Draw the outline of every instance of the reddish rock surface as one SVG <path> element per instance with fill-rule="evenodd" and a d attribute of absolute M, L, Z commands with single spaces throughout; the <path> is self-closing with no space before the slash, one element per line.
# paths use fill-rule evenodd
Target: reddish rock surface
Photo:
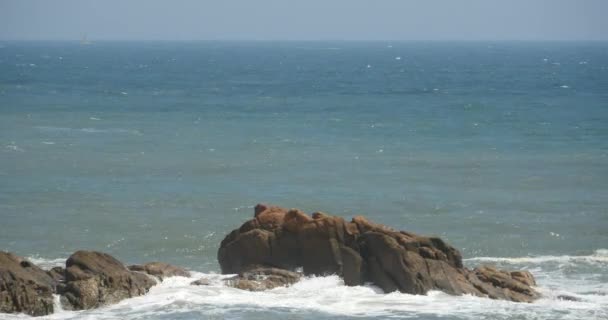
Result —
<path fill-rule="evenodd" d="M 440 290 L 453 295 L 469 294 L 519 302 L 530 302 L 538 298 L 539 294 L 533 289 L 534 279 L 530 273 L 523 271 L 506 272 L 489 267 L 482 267 L 471 270 L 463 267 L 461 253 L 440 238 L 420 236 L 409 232 L 395 230 L 383 225 L 373 223 L 360 216 L 353 218 L 349 223 L 340 217 L 317 212 L 309 216 L 298 210 L 260 204 L 255 207 L 254 217 L 226 236 L 219 247 L 218 258 L 223 274 L 239 274 L 256 267 L 263 266 L 291 270 L 301 267 L 305 275 L 340 274 L 347 285 L 357 285 L 370 281 L 387 292 L 398 291 L 414 294 L 425 294 L 430 290 Z"/>

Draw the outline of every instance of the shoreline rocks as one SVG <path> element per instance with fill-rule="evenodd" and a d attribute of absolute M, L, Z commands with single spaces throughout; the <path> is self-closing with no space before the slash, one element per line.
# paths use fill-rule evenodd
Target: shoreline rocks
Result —
<path fill-rule="evenodd" d="M 49 314 L 53 312 L 53 292 L 57 282 L 43 270 L 26 260 L 11 253 L 0 251 L 0 313 L 24 313 L 33 316 L 40 316 Z"/>
<path fill-rule="evenodd" d="M 125 299 L 145 294 L 157 282 L 146 274 L 129 270 L 119 261 L 108 254 L 92 251 L 76 251 L 66 262 L 65 279 L 66 283 L 62 295 L 69 304 L 69 308 L 76 310 L 90 309 L 118 302 Z"/>
<path fill-rule="evenodd" d="M 461 253 L 438 237 L 427 237 L 404 231 L 398 231 L 383 225 L 372 223 L 362 216 L 354 217 L 350 223 L 339 217 L 317 212 L 309 216 L 298 210 L 260 204 L 255 207 L 254 218 L 244 223 L 225 237 L 218 251 L 218 260 L 224 274 L 241 273 L 258 266 L 288 270 L 295 270 L 301 267 L 305 275 L 318 275 L 337 274 L 343 277 L 345 284 L 351 286 L 371 282 L 387 292 L 397 291 L 413 294 L 425 294 L 431 290 L 438 290 L 455 295 L 469 294 L 519 302 L 532 302 L 541 296 L 533 287 L 535 283 L 532 275 L 525 271 L 506 272 L 489 267 L 481 267 L 471 270 L 463 267 Z"/>
<path fill-rule="evenodd" d="M 253 219 L 247 221 L 227 235 L 220 244 L 217 257 L 223 274 L 236 274 L 236 276 L 222 280 L 227 286 L 250 291 L 261 291 L 294 284 L 303 276 L 336 274 L 342 277 L 346 285 L 353 286 L 371 282 L 386 292 L 398 291 L 413 294 L 425 294 L 431 290 L 439 290 L 454 295 L 472 294 L 476 296 L 520 302 L 531 302 L 539 298 L 534 277 L 528 271 L 506 271 L 487 266 L 480 266 L 471 270 L 463 266 L 460 252 L 438 237 L 427 237 L 374 223 L 361 216 L 354 217 L 351 221 L 319 212 L 308 215 L 298 210 L 260 204 L 255 207 Z M 0 251 L 0 313 L 22 313 L 34 316 L 48 315 L 54 312 L 54 294 L 59 295 L 62 308 L 69 310 L 85 310 L 112 304 L 128 298 L 144 295 L 155 285 L 168 277 L 179 276 L 190 277 L 190 272 L 183 268 L 160 262 L 126 266 L 120 261 L 105 253 L 81 250 L 74 253 L 66 261 L 65 267 L 55 267 L 47 271 L 14 254 Z M 194 285 L 211 285 L 211 280 L 204 278 L 190 283 Z M 577 299 L 564 296 L 564 301 Z"/>
<path fill-rule="evenodd" d="M 22 313 L 34 316 L 42 316 L 54 313 L 54 301 L 53 294 L 60 295 L 61 308 L 68 310 L 82 310 L 95 308 L 116 303 L 125 299 L 146 294 L 150 288 L 165 278 L 175 276 L 190 276 L 189 272 L 183 268 L 160 262 L 154 262 L 126 267 L 123 263 L 108 254 L 94 251 L 86 251 L 82 250 L 74 253 L 66 261 L 65 267 L 55 267 L 49 270 L 45 271 L 23 258 L 11 253 L 0 251 L 0 313 Z"/>

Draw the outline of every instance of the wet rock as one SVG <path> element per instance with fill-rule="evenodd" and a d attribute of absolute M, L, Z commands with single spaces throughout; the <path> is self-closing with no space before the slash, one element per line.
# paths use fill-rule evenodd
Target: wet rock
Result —
<path fill-rule="evenodd" d="M 470 270 L 464 268 L 460 252 L 439 238 L 421 236 L 407 231 L 398 231 L 383 225 L 372 223 L 360 215 L 348 222 L 341 218 L 318 212 L 309 216 L 299 210 L 259 204 L 255 208 L 254 218 L 246 222 L 239 228 L 232 231 L 222 242 L 218 251 L 218 258 L 223 274 L 237 273 L 241 274 L 258 266 L 267 266 L 288 270 L 294 270 L 301 267 L 305 275 L 316 275 L 337 274 L 343 277 L 346 285 L 357 285 L 371 281 L 386 292 L 397 291 L 414 294 L 425 294 L 431 290 L 439 290 L 456 295 L 467 294 L 514 301 L 529 302 L 538 298 L 539 294 L 531 287 L 535 285 L 533 275 L 524 271 L 506 272 L 487 267 Z M 263 289 L 265 285 L 241 279 L 243 288 L 251 290 Z"/>
<path fill-rule="evenodd" d="M 53 312 L 53 292 L 55 285 L 55 281 L 43 270 L 26 260 L 11 253 L 0 251 L 0 312 L 5 313 L 23 313 L 34 316 L 40 316 L 49 314 Z"/>
<path fill-rule="evenodd" d="M 557 299 L 564 301 L 580 302 L 583 301 L 583 300 L 577 297 L 572 296 L 568 295 L 559 295 L 558 294 Z"/>
<path fill-rule="evenodd" d="M 53 268 L 47 271 L 46 270 L 47 275 L 51 277 L 56 283 L 60 283 L 65 281 L 65 268 L 61 267 L 53 267 Z"/>
<path fill-rule="evenodd" d="M 190 285 L 203 286 L 207 286 L 211 284 L 211 281 L 209 279 L 205 278 L 200 278 L 202 279 L 199 279 L 190 283 Z"/>
<path fill-rule="evenodd" d="M 89 309 L 119 302 L 124 299 L 142 295 L 148 292 L 151 286 L 156 284 L 155 280 L 145 274 L 128 270 L 122 263 L 108 254 L 92 251 L 76 251 L 66 262 L 64 300 L 70 305 L 66 307 L 76 310 Z"/>
<path fill-rule="evenodd" d="M 162 281 L 164 278 L 178 276 L 186 277 L 190 277 L 190 272 L 189 272 L 183 268 L 165 263 L 161 262 L 151 262 L 141 265 L 132 265 L 128 267 L 129 270 L 134 271 L 143 272 L 156 277 Z"/>
<path fill-rule="evenodd" d="M 232 278 L 224 280 L 227 285 L 239 289 L 253 291 L 260 291 L 272 289 L 278 287 L 288 286 L 300 280 L 301 275 L 298 273 L 276 268 L 262 267 L 259 267 L 243 272 Z"/>
<path fill-rule="evenodd" d="M 530 273 L 524 278 L 517 276 L 514 277 L 510 272 L 499 270 L 489 266 L 482 266 L 473 270 L 467 274 L 467 279 L 482 293 L 493 299 L 497 299 L 508 300 L 518 302 L 530 302 L 540 297 L 540 294 L 537 292 L 528 284 L 530 280 L 534 281 Z"/>

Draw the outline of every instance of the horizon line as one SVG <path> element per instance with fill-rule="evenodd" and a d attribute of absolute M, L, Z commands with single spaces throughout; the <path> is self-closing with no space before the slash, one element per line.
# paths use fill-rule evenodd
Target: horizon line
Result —
<path fill-rule="evenodd" d="M 608 42 L 608 39 L 397 39 L 399 40 L 391 39 L 233 39 L 229 38 L 223 39 L 112 39 L 108 38 L 92 39 L 88 38 L 91 43 L 102 42 L 384 42 L 389 43 L 412 42 Z M 4 39 L 0 38 L 0 42 L 81 42 L 83 39 L 22 39 L 10 38 Z"/>

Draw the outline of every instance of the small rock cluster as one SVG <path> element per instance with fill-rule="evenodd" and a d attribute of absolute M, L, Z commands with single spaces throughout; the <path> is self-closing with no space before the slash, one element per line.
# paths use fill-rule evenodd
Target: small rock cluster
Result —
<path fill-rule="evenodd" d="M 53 294 L 60 294 L 62 307 L 69 310 L 79 310 L 90 309 L 119 302 L 121 300 L 145 294 L 154 285 L 165 277 L 176 276 L 190 276 L 189 272 L 182 268 L 159 262 L 154 262 L 143 265 L 126 266 L 115 258 L 107 254 L 94 251 L 77 251 L 67 259 L 65 268 L 57 267 L 45 271 L 26 260 L 11 253 L 0 251 L 0 313 L 24 313 L 34 316 L 38 316 L 50 314 L 54 312 Z"/>

